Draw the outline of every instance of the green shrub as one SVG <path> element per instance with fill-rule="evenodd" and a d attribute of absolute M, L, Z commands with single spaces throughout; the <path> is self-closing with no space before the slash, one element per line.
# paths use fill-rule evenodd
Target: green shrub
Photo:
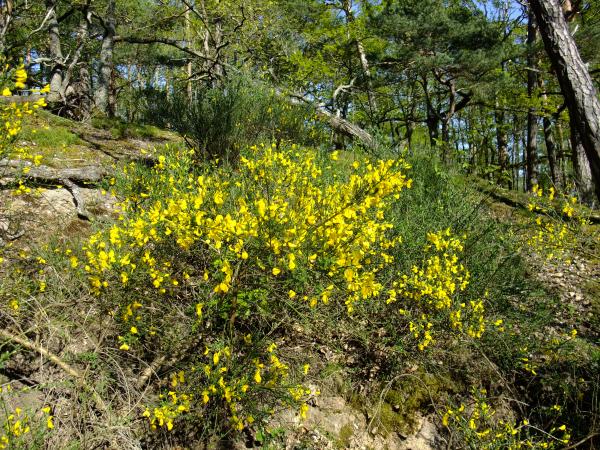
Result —
<path fill-rule="evenodd" d="M 167 96 L 166 92 L 156 91 L 148 92 L 145 121 L 177 131 L 185 137 L 191 147 L 198 150 L 198 156 L 206 160 L 215 160 L 236 162 L 241 149 L 260 142 L 292 142 L 305 145 L 317 144 L 322 136 L 319 127 L 308 127 L 312 124 L 310 112 L 306 107 L 291 104 L 281 98 L 277 93 L 260 82 L 252 80 L 245 76 L 229 78 L 223 85 L 216 87 L 203 86 L 196 89 L 191 100 L 187 96 L 184 90 L 178 90 Z"/>

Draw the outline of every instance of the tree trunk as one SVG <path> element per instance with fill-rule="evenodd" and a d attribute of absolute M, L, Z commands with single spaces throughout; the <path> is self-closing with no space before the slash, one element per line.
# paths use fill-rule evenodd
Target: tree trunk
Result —
<path fill-rule="evenodd" d="M 428 131 L 430 142 L 431 147 L 436 147 L 439 142 L 439 119 L 435 113 L 431 111 L 428 106 L 427 119 L 427 123 Z"/>
<path fill-rule="evenodd" d="M 550 118 L 543 116 L 543 124 L 544 136 L 548 160 L 551 178 L 552 182 L 556 189 L 561 189 L 561 184 L 560 173 L 558 169 L 556 154 L 556 146 L 554 138 L 552 132 L 552 123 Z"/>
<path fill-rule="evenodd" d="M 366 148 L 373 149 L 377 146 L 375 140 L 367 131 L 341 117 L 335 115 L 323 108 L 318 108 L 316 112 L 317 115 L 327 121 L 331 127 L 335 132 L 357 140 L 363 144 Z"/>
<path fill-rule="evenodd" d="M 374 114 L 377 108 L 376 101 L 373 94 L 372 77 L 367 57 L 361 40 L 355 37 L 354 40 L 361 65 L 361 67 L 367 86 L 367 94 L 370 113 L 372 115 Z M 354 22 L 355 19 L 352 10 L 350 0 L 343 0 L 342 4 L 342 8 L 345 14 L 347 23 L 349 25 Z"/>
<path fill-rule="evenodd" d="M 524 174 L 523 172 L 522 184 L 523 192 L 527 192 L 528 188 L 527 183 L 527 173 L 526 175 L 527 169 L 527 138 L 526 134 L 523 134 L 522 139 L 522 144 L 521 166 L 523 169 Z"/>
<path fill-rule="evenodd" d="M 531 105 L 528 109 L 527 122 L 526 170 L 526 190 L 531 191 L 534 185 L 538 183 L 537 162 L 537 148 L 538 118 L 534 109 Z M 537 80 L 537 59 L 534 52 L 534 48 L 536 37 L 536 27 L 534 15 L 530 8 L 528 16 L 527 55 L 527 63 L 528 67 L 527 78 L 527 84 L 528 96 L 531 102 L 538 83 Z"/>
<path fill-rule="evenodd" d="M 11 23 L 13 15 L 13 0 L 8 0 L 0 2 L 0 54 L 4 54 L 5 48 L 5 37 L 7 33 Z"/>
<path fill-rule="evenodd" d="M 186 74 L 187 78 L 186 83 L 186 90 L 188 102 L 191 103 L 193 94 L 192 85 L 193 66 L 191 58 L 186 65 Z M 185 17 L 185 37 L 188 45 L 190 48 L 192 44 L 191 37 L 190 9 L 186 6 Z"/>
<path fill-rule="evenodd" d="M 574 172 L 574 180 L 582 203 L 591 204 L 594 198 L 594 185 L 592 179 L 592 172 L 584 151 L 582 141 L 573 119 L 570 120 L 571 126 L 571 156 Z"/>
<path fill-rule="evenodd" d="M 444 117 L 441 123 L 441 132 L 442 150 L 442 154 L 441 154 L 443 162 L 448 162 L 448 155 L 450 144 L 450 136 L 449 117 Z"/>
<path fill-rule="evenodd" d="M 412 121 L 406 121 L 406 130 L 405 139 L 406 137 L 408 151 L 412 154 L 412 149 L 413 151 L 412 144 L 414 130 L 414 127 Z"/>
<path fill-rule="evenodd" d="M 115 112 L 111 105 L 111 85 L 113 81 L 113 62 L 114 38 L 116 34 L 115 5 L 115 0 L 108 0 L 106 15 L 104 21 L 104 31 L 100 53 L 100 64 L 98 82 L 95 101 L 97 108 L 109 117 L 113 117 Z"/>
<path fill-rule="evenodd" d="M 589 163 L 597 198 L 600 199 L 600 102 L 588 70 L 580 55 L 574 40 L 570 33 L 560 5 L 557 0 L 529 0 L 537 19 L 546 50 L 556 74 L 572 120 L 572 126 L 576 129 L 582 146 Z M 578 151 L 579 146 L 573 148 L 573 152 Z"/>
<path fill-rule="evenodd" d="M 57 0 L 46 0 L 46 6 L 48 21 L 48 32 L 49 34 L 48 45 L 50 56 L 52 60 L 52 65 L 50 73 L 50 91 L 47 98 L 49 103 L 57 103 L 64 100 L 63 82 L 64 68 L 65 68 L 59 31 L 59 25 L 57 17 L 56 4 Z"/>
<path fill-rule="evenodd" d="M 562 181 L 562 188 L 565 189 L 567 179 L 566 172 L 565 147 L 563 131 L 560 120 L 556 120 L 556 126 L 558 134 L 557 156 L 560 170 L 560 177 Z"/>
<path fill-rule="evenodd" d="M 496 136 L 498 151 L 498 163 L 500 171 L 500 185 L 507 184 L 510 190 L 512 187 L 512 177 L 508 178 L 506 174 L 508 159 L 508 139 L 506 129 L 504 112 L 497 108 L 495 112 L 496 132 Z M 507 183 L 502 182 L 507 180 Z"/>

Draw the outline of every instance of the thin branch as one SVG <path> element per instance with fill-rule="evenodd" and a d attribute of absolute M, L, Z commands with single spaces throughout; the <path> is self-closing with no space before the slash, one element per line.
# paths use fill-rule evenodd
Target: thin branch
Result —
<path fill-rule="evenodd" d="M 6 330 L 0 329 L 0 337 L 13 342 L 29 350 L 36 352 L 49 361 L 53 363 L 71 377 L 74 378 L 78 385 L 83 388 L 91 394 L 97 409 L 101 412 L 105 412 L 108 410 L 106 405 L 103 400 L 95 390 L 86 382 L 84 377 L 81 373 L 58 356 L 41 346 L 36 344 L 25 338 L 13 334 Z"/>

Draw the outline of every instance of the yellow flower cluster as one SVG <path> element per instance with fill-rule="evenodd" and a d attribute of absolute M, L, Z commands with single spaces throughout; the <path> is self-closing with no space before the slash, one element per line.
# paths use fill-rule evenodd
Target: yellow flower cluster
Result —
<path fill-rule="evenodd" d="M 525 449 L 550 449 L 561 448 L 569 443 L 570 435 L 565 425 L 554 427 L 548 432 L 539 433 L 539 429 L 530 425 L 527 419 L 518 422 L 494 419 L 496 412 L 486 399 L 487 393 L 485 389 L 473 390 L 474 402 L 468 407 L 461 403 L 460 407 L 448 408 L 442 419 L 443 426 L 457 432 L 468 448 L 474 448 L 487 450 L 496 449 L 518 450 Z"/>
<path fill-rule="evenodd" d="M 392 226 L 384 217 L 385 211 L 403 188 L 409 187 L 411 182 L 400 171 L 408 165 L 400 161 L 355 162 L 353 172 L 345 181 L 338 180 L 319 162 L 317 152 L 295 148 L 287 151 L 277 151 L 274 146 L 252 147 L 250 157 L 242 157 L 238 174 L 219 169 L 196 177 L 186 174 L 181 178 L 179 157 L 161 158 L 139 199 L 157 197 L 159 192 L 169 192 L 169 196 L 136 210 L 137 200 L 129 199 L 124 206 L 129 215 L 107 233 L 93 235 L 86 247 L 87 263 L 85 267 L 93 289 L 98 294 L 114 280 L 116 273 L 121 284 L 127 284 L 135 273 L 144 273 L 153 287 L 163 294 L 184 282 L 209 284 L 214 294 L 225 295 L 236 289 L 236 275 L 245 272 L 244 267 L 257 267 L 273 279 L 282 279 L 302 270 L 318 273 L 319 279 L 306 285 L 304 295 L 297 297 L 315 306 L 319 300 L 326 304 L 334 292 L 345 297 L 348 310 L 352 312 L 355 302 L 377 296 L 383 287 L 375 274 L 393 259 L 384 252 L 398 242 L 386 240 L 386 233 Z M 215 270 L 193 274 L 193 268 L 182 270 L 178 278 L 175 272 L 176 261 L 158 253 L 155 249 L 167 242 L 177 243 L 178 252 L 190 252 L 199 248 L 209 252 Z M 326 279 L 338 281 L 324 284 Z"/>
<path fill-rule="evenodd" d="M 22 120 L 27 115 L 31 115 L 36 109 L 46 106 L 44 97 L 41 98 L 34 102 L 25 101 L 23 102 L 0 102 L 0 159 L 4 159 L 15 158 L 22 163 L 22 174 L 25 175 L 31 170 L 31 164 L 39 165 L 41 161 L 41 155 L 33 155 L 27 147 L 19 147 L 13 148 L 15 139 L 17 135 L 22 129 Z M 4 66 L 0 72 L 0 86 L 1 96 L 11 96 L 12 94 L 10 87 L 20 88 L 24 88 L 27 74 L 22 65 L 12 72 L 8 66 Z M 17 177 L 16 181 L 17 187 L 11 192 L 15 195 L 29 194 L 32 190 L 23 183 L 21 177 Z M 47 93 L 47 88 L 42 91 Z"/>
<path fill-rule="evenodd" d="M 528 205 L 528 210 L 540 214 L 531 220 L 532 233 L 528 235 L 526 242 L 528 246 L 547 260 L 559 259 L 569 263 L 573 250 L 577 243 L 582 226 L 587 225 L 587 220 L 576 212 L 577 198 L 561 195 L 561 201 L 555 200 L 556 193 L 553 187 L 549 187 L 547 195 L 540 186 L 535 185 L 532 190 L 533 195 Z"/>
<path fill-rule="evenodd" d="M 419 341 L 418 348 L 422 351 L 433 342 L 432 330 L 434 317 L 442 313 L 449 319 L 453 329 L 466 332 L 471 337 L 480 338 L 485 330 L 484 304 L 482 300 L 462 301 L 459 296 L 468 286 L 470 275 L 468 271 L 459 261 L 459 256 L 463 251 L 463 245 L 460 239 L 452 236 L 449 228 L 443 231 L 427 233 L 428 243 L 424 251 L 430 255 L 421 266 L 413 266 L 410 275 L 401 275 L 399 280 L 392 283 L 392 288 L 388 292 L 387 304 L 394 303 L 401 299 L 409 299 L 413 301 L 405 305 L 411 310 L 401 309 L 400 314 L 410 317 L 409 330 L 412 336 Z"/>
<path fill-rule="evenodd" d="M 4 449 L 19 448 L 30 448 L 28 437 L 30 438 L 39 431 L 36 426 L 36 420 L 32 421 L 32 417 L 20 407 L 9 408 L 5 395 L 10 395 L 14 392 L 10 384 L 4 386 L 0 386 L 0 407 L 4 415 L 3 419 L 0 423 L 0 450 Z M 49 407 L 43 407 L 41 412 L 46 421 L 46 427 L 48 430 L 54 428 L 53 417 Z M 25 392 L 28 388 L 23 389 Z"/>
<path fill-rule="evenodd" d="M 5 130 L 0 136 L 0 146 L 4 141 L 12 139 L 18 134 L 21 129 L 22 123 L 22 118 L 26 115 L 32 114 L 34 110 L 47 105 L 43 96 L 34 102 L 25 101 L 20 103 L 14 102 L 2 103 L 0 110 L 0 122 Z M 14 82 L 9 79 L 2 83 L 2 79 L 6 79 L 6 75 L 0 74 L 0 88 L 2 96 L 12 96 L 11 85 L 15 88 L 24 88 L 27 74 L 22 65 L 16 69 L 12 75 Z M 5 71 L 8 71 L 8 67 L 4 67 Z M 47 92 L 47 88 L 42 91 Z"/>
<path fill-rule="evenodd" d="M 233 354 L 228 345 L 217 350 L 206 348 L 200 360 L 190 368 L 188 372 L 180 371 L 171 375 L 170 390 L 167 395 L 159 395 L 162 401 L 161 405 L 144 411 L 143 416 L 148 418 L 152 428 L 165 427 L 170 431 L 176 418 L 192 409 L 196 412 L 223 411 L 227 416 L 231 428 L 240 431 L 246 426 L 250 426 L 256 419 L 248 410 L 259 407 L 255 404 L 260 395 L 265 392 L 273 393 L 280 389 L 282 395 L 288 393 L 294 403 L 300 404 L 300 416 L 304 417 L 307 409 L 304 399 L 312 392 L 301 385 L 287 386 L 288 368 L 275 353 L 276 345 L 272 344 L 266 349 L 266 358 L 252 358 L 251 364 L 240 364 L 240 354 Z"/>
<path fill-rule="evenodd" d="M 21 408 L 17 407 L 14 411 L 8 414 L 4 420 L 0 436 L 0 449 L 9 448 L 10 445 L 24 435 L 30 433 L 31 429 L 29 423 L 29 418 L 27 414 L 25 414 Z"/>

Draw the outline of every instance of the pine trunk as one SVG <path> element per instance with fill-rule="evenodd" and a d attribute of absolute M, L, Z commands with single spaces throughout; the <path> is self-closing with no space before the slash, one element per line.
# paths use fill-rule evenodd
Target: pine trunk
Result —
<path fill-rule="evenodd" d="M 590 75 L 580 55 L 574 40 L 571 35 L 558 0 L 531 0 L 530 4 L 535 14 L 544 43 L 547 52 L 557 77 L 572 120 L 572 125 L 577 132 L 581 145 L 573 148 L 574 152 L 584 151 L 589 164 L 597 198 L 600 199 L 600 103 Z M 581 157 L 574 156 L 574 160 Z"/>

